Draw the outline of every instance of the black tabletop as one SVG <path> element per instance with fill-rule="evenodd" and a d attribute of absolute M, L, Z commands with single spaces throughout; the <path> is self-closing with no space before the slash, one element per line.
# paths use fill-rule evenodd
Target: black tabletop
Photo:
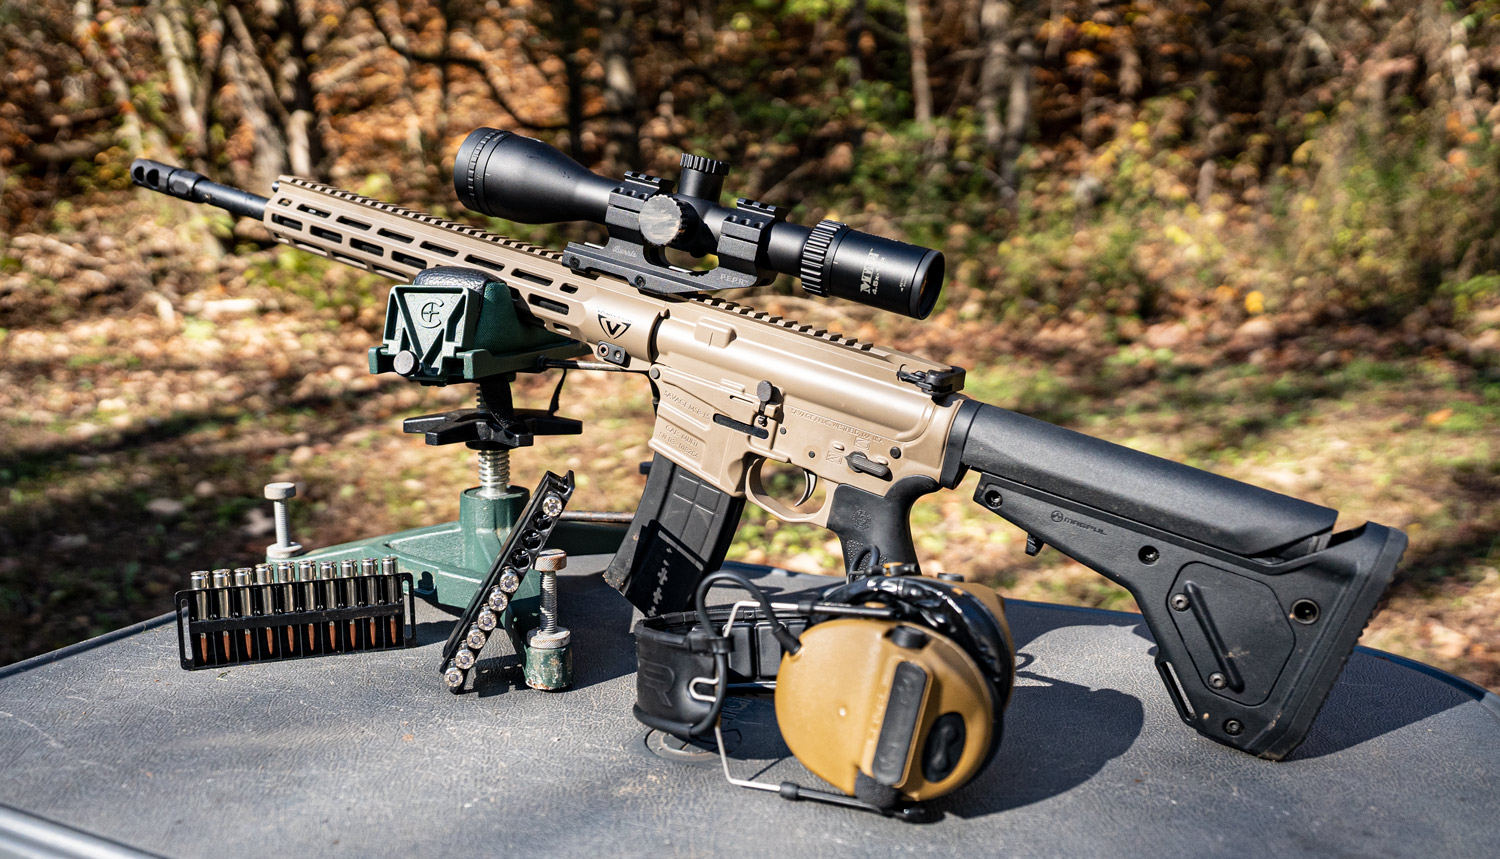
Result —
<path fill-rule="evenodd" d="M 1181 723 L 1155 671 L 1149 634 L 1138 616 L 1011 601 L 1007 611 L 1017 647 L 1019 672 L 1000 750 L 988 771 L 958 793 L 935 802 L 942 819 L 923 825 L 731 787 L 714 758 L 680 762 L 652 753 L 645 729 L 634 720 L 633 610 L 597 576 L 603 557 L 574 559 L 559 588 L 562 622 L 574 631 L 575 686 L 562 694 L 518 688 L 504 658 L 491 659 L 476 691 L 453 697 L 438 678 L 439 652 L 453 616 L 423 605 L 416 649 L 193 672 L 180 670 L 174 623 L 150 623 L 0 670 L 0 814 L 0 854 L 41 850 L 40 844 L 104 855 L 123 847 L 172 856 L 358 853 L 383 856 L 583 855 L 844 854 L 1111 856 L 1500 856 L 1500 704 L 1493 695 L 1435 670 L 1369 650 L 1357 650 L 1302 748 L 1284 763 L 1262 761 L 1202 739 Z M 769 702 L 735 702 L 725 717 L 735 775 L 816 784 L 780 742 Z M 753 574 L 770 590 L 800 590 L 829 580 L 754 567 Z"/>

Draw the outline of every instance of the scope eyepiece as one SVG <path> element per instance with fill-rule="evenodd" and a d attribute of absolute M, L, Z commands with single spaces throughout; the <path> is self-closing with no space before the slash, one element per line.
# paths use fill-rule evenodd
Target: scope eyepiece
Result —
<path fill-rule="evenodd" d="M 817 295 L 832 295 L 919 319 L 927 317 L 935 306 L 944 281 L 945 261 L 941 252 L 855 230 L 839 222 L 824 219 L 812 230 L 802 249 L 799 272 L 803 289 Z"/>
<path fill-rule="evenodd" d="M 694 154 L 683 156 L 680 191 L 668 194 L 669 182 L 643 197 L 639 181 L 633 186 L 593 173 L 547 143 L 503 130 L 481 127 L 470 134 L 461 145 L 454 164 L 454 188 L 462 205 L 474 211 L 528 224 L 585 221 L 607 226 L 612 240 L 637 247 L 635 252 L 611 253 L 611 262 L 598 269 L 646 282 L 672 280 L 672 289 L 642 286 L 646 291 L 685 292 L 770 283 L 773 271 L 801 278 L 804 289 L 819 296 L 831 295 L 919 319 L 931 314 L 941 291 L 945 272 L 944 256 L 938 251 L 866 233 L 827 219 L 812 229 L 763 215 L 773 207 L 757 207 L 761 221 L 747 221 L 743 211 L 721 206 L 717 200 L 730 165 Z M 717 253 L 721 271 L 754 272 L 731 284 L 723 277 L 715 286 L 710 276 L 692 280 L 693 272 L 670 268 L 659 255 L 663 246 L 698 255 Z M 733 239 L 724 237 L 725 225 L 730 223 Z"/>

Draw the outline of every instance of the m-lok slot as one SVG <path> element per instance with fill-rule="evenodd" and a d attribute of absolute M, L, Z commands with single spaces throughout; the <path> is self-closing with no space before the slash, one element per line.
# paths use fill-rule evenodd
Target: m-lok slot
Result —
<path fill-rule="evenodd" d="M 503 264 L 472 254 L 467 254 L 464 260 L 468 263 L 486 268 L 501 274 L 505 273 L 506 268 Z"/>
<path fill-rule="evenodd" d="M 536 307 L 564 316 L 568 315 L 570 309 L 569 306 L 563 303 L 540 295 L 533 294 L 527 297 L 527 302 Z"/>
<path fill-rule="evenodd" d="M 518 269 L 513 269 L 510 276 L 522 280 L 544 287 L 550 286 L 554 283 L 551 279 L 537 275 Z M 564 286 L 564 292 L 576 292 L 576 287 L 571 288 Z"/>
<path fill-rule="evenodd" d="M 398 251 L 393 250 L 391 254 L 391 259 L 398 264 L 406 265 L 414 267 L 420 270 L 425 270 L 428 266 L 427 262 L 417 257 Z"/>

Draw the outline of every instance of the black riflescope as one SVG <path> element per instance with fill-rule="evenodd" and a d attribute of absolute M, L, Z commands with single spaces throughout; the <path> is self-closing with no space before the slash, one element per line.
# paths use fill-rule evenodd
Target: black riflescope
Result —
<path fill-rule="evenodd" d="M 751 261 L 756 267 L 797 277 L 806 291 L 819 295 L 831 295 L 920 319 L 930 314 L 942 289 L 946 265 L 941 252 L 859 231 L 836 221 L 826 220 L 811 228 L 778 220 L 765 231 Z M 535 224 L 582 220 L 607 226 L 611 197 L 622 182 L 595 174 L 547 143 L 503 130 L 480 128 L 468 135 L 455 158 L 454 182 L 459 201 L 471 210 L 514 221 Z M 697 256 L 716 252 L 724 264 L 721 229 L 737 210 L 719 205 L 718 199 L 729 165 L 698 156 L 684 154 L 679 193 L 656 194 L 640 212 L 641 234 L 649 244 L 681 250 Z"/>

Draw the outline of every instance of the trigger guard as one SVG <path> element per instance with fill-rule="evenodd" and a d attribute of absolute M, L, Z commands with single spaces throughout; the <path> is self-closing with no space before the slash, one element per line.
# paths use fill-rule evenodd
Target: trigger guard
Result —
<path fill-rule="evenodd" d="M 803 468 L 808 486 L 803 498 L 790 507 L 766 494 L 761 479 L 761 468 L 767 460 L 757 457 L 746 469 L 745 493 L 754 503 L 766 510 L 780 520 L 789 523 L 807 523 L 821 525 L 826 524 L 832 501 L 832 492 L 828 494 L 824 504 L 809 509 L 806 504 L 816 490 L 817 475 Z"/>

